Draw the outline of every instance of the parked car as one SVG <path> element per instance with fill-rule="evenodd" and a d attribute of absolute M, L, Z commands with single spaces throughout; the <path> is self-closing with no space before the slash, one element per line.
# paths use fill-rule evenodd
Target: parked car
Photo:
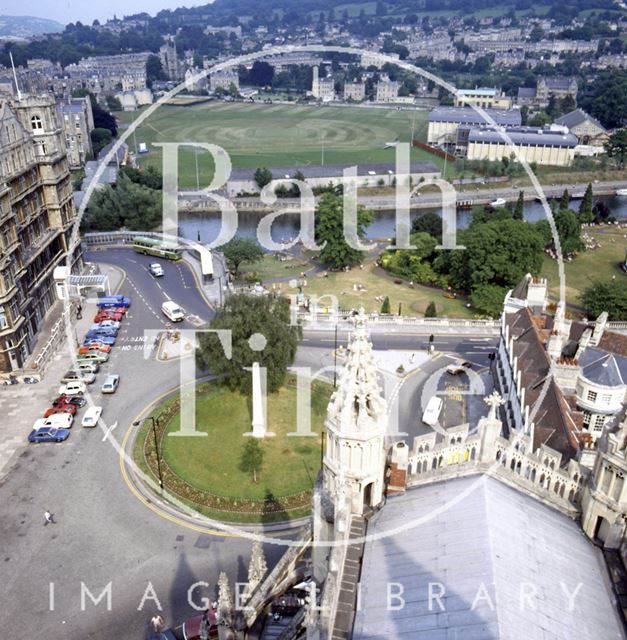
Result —
<path fill-rule="evenodd" d="M 200 632 L 203 616 L 206 615 L 209 624 L 209 628 L 208 630 L 210 639 L 218 636 L 217 618 L 213 610 L 207 610 L 205 613 L 194 617 L 186 621 L 182 626 L 182 633 L 184 640 L 200 640 Z M 179 629 L 175 629 L 176 632 Z"/>
<path fill-rule="evenodd" d="M 44 427 L 61 428 L 71 428 L 74 419 L 73 415 L 66 413 L 58 413 L 45 418 L 41 418 L 35 421 L 32 428 L 34 431 Z"/>
<path fill-rule="evenodd" d="M 101 388 L 102 393 L 113 393 L 117 390 L 119 383 L 120 376 L 117 374 L 109 374 L 106 378 Z"/>
<path fill-rule="evenodd" d="M 97 323 L 92 324 L 90 327 L 90 331 L 98 331 L 102 329 L 112 329 L 119 330 L 120 326 L 120 322 L 111 320 L 104 320 L 104 321 Z"/>
<path fill-rule="evenodd" d="M 110 296 L 102 297 L 97 300 L 96 304 L 98 308 L 107 308 L 128 307 L 132 304 L 130 298 L 120 295 L 112 295 Z"/>
<path fill-rule="evenodd" d="M 61 413 L 68 413 L 72 415 L 76 415 L 77 407 L 72 404 L 62 404 L 56 407 L 51 407 L 45 412 L 43 417 L 47 418 L 53 415 Z"/>
<path fill-rule="evenodd" d="M 61 442 L 67 439 L 70 434 L 70 430 L 65 428 L 43 427 L 39 429 L 31 431 L 28 437 L 28 441 L 32 443 L 53 442 Z"/>
<path fill-rule="evenodd" d="M 120 321 L 124 318 L 124 314 L 117 311 L 106 309 L 98 312 L 94 317 L 93 322 L 95 323 L 99 323 L 103 321 L 108 320 Z"/>
<path fill-rule="evenodd" d="M 88 408 L 83 417 L 81 421 L 81 426 L 90 428 L 96 427 L 102 412 L 102 407 L 98 406 L 93 406 Z"/>
<path fill-rule="evenodd" d="M 65 395 L 69 396 L 78 395 L 83 395 L 86 391 L 86 384 L 81 381 L 73 381 L 61 386 L 57 392 L 61 395 Z"/>
<path fill-rule="evenodd" d="M 96 374 L 99 370 L 99 364 L 96 362 L 82 362 L 77 365 L 78 370 L 83 373 L 91 373 Z"/>
<path fill-rule="evenodd" d="M 54 408 L 61 405 L 66 405 L 70 404 L 74 405 L 78 408 L 83 407 L 87 401 L 81 396 L 75 396 L 61 395 L 51 403 Z"/>
<path fill-rule="evenodd" d="M 85 371 L 75 370 L 70 370 L 65 373 L 61 379 L 61 383 L 68 383 L 74 381 L 82 381 L 88 384 L 92 384 L 96 378 L 94 373 Z"/>
<path fill-rule="evenodd" d="M 94 361 L 100 363 L 107 362 L 109 358 L 109 354 L 98 351 L 91 351 L 84 354 L 79 354 L 77 358 L 78 363 Z"/>
<path fill-rule="evenodd" d="M 161 277 L 165 274 L 164 273 L 162 266 L 158 263 L 153 263 L 149 265 L 149 272 L 155 277 Z"/>
<path fill-rule="evenodd" d="M 97 331 L 89 331 L 85 337 L 85 341 L 90 340 L 97 340 L 105 344 L 114 345 L 116 341 L 117 330 L 102 329 Z"/>
<path fill-rule="evenodd" d="M 91 341 L 83 344 L 79 349 L 79 354 L 83 354 L 88 353 L 92 351 L 99 351 L 103 353 L 109 353 L 111 349 L 111 346 L 100 342 L 101 341 Z"/>

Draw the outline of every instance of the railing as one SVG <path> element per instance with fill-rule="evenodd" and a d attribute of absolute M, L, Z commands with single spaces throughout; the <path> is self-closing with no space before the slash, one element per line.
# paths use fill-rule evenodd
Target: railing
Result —
<path fill-rule="evenodd" d="M 41 375 L 43 375 L 48 364 L 56 352 L 56 348 L 59 343 L 65 336 L 66 319 L 65 310 L 53 326 L 50 337 L 34 359 L 30 367 L 35 370 Z M 73 307 L 71 305 L 69 310 L 71 315 Z"/>
<path fill-rule="evenodd" d="M 614 322 L 608 322 L 605 327 L 611 330 L 627 330 L 627 321 L 623 322 L 617 321 L 612 321 Z"/>

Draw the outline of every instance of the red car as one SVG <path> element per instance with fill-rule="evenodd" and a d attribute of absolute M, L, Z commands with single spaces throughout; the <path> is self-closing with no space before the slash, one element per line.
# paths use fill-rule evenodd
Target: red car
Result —
<path fill-rule="evenodd" d="M 79 348 L 78 354 L 81 355 L 92 352 L 97 351 L 104 353 L 108 353 L 111 351 L 111 347 L 100 342 L 95 341 L 90 343 Z"/>
<path fill-rule="evenodd" d="M 116 311 L 104 310 L 98 312 L 94 317 L 94 322 L 97 323 L 106 320 L 110 320 L 121 321 L 125 315 L 123 313 Z"/>
<path fill-rule="evenodd" d="M 76 415 L 77 407 L 73 404 L 60 404 L 50 408 L 45 412 L 43 417 L 47 418 L 54 414 L 67 413 L 71 415 Z"/>
<path fill-rule="evenodd" d="M 52 407 L 55 408 L 70 405 L 80 408 L 86 404 L 86 399 L 81 396 L 73 396 L 59 395 L 52 403 Z"/>
<path fill-rule="evenodd" d="M 188 620 L 182 625 L 182 633 L 185 640 L 199 640 L 202 620 L 205 614 L 207 617 L 209 638 L 217 638 L 218 634 L 217 619 L 214 611 L 208 609 L 205 613 Z"/>

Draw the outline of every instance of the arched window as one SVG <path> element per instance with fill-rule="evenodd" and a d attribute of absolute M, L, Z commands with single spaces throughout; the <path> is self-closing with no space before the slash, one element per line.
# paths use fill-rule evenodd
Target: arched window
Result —
<path fill-rule="evenodd" d="M 43 124 L 41 118 L 36 115 L 31 118 L 31 127 L 33 131 L 42 131 L 43 129 Z"/>

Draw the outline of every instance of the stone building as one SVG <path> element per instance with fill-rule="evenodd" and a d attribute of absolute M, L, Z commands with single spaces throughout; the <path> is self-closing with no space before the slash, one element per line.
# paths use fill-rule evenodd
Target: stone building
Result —
<path fill-rule="evenodd" d="M 512 99 L 504 94 L 500 89 L 492 88 L 477 88 L 473 89 L 459 89 L 454 97 L 454 107 L 475 106 L 484 109 L 511 109 L 512 105 Z"/>
<path fill-rule="evenodd" d="M 576 79 L 566 77 L 557 76 L 553 77 L 543 77 L 538 80 L 536 87 L 520 87 L 518 91 L 516 102 L 519 106 L 526 106 L 538 108 L 543 108 L 547 106 L 551 95 L 558 99 L 562 99 L 567 96 L 571 97 L 576 101 L 578 89 L 578 84 Z"/>
<path fill-rule="evenodd" d="M 603 152 L 605 144 L 610 136 L 607 131 L 600 122 L 585 112 L 581 109 L 577 109 L 556 119 L 554 124 L 566 127 L 568 131 L 576 136 L 580 145 L 593 147 L 597 149 L 597 152 Z"/>
<path fill-rule="evenodd" d="M 364 100 L 365 96 L 365 84 L 362 80 L 362 82 L 346 82 L 344 86 L 344 101 L 351 101 L 360 102 Z"/>
<path fill-rule="evenodd" d="M 239 82 L 239 76 L 237 71 L 229 70 L 219 71 L 210 75 L 209 82 L 211 91 L 216 91 L 216 89 L 221 89 L 228 91 L 233 84 L 238 91 L 240 87 Z"/>
<path fill-rule="evenodd" d="M 92 108 L 90 100 L 88 96 L 81 98 L 75 98 L 57 103 L 57 107 L 60 117 L 60 121 L 64 131 L 69 166 L 71 170 L 77 170 L 84 166 L 85 162 L 93 155 L 93 151 L 90 134 L 94 127 Z"/>
<path fill-rule="evenodd" d="M 387 103 L 397 101 L 399 88 L 399 83 L 395 81 L 385 80 L 381 80 L 376 85 L 376 102 Z"/>
<path fill-rule="evenodd" d="M 328 102 L 334 100 L 335 96 L 335 87 L 333 78 L 329 76 L 322 78 L 319 77 L 319 68 L 316 64 L 313 68 L 311 95 L 320 100 Z"/>
<path fill-rule="evenodd" d="M 175 81 L 181 79 L 182 75 L 181 65 L 179 63 L 177 51 L 173 36 L 166 36 L 166 43 L 162 45 L 159 51 L 159 55 L 162 65 L 163 70 L 169 79 Z"/>
<path fill-rule="evenodd" d="M 68 256 L 73 269 L 80 271 L 82 260 L 79 246 L 70 246 L 70 233 L 75 217 L 68 161 L 63 130 L 54 100 L 50 96 L 26 97 L 10 102 L 4 100 L 0 106 L 0 240 L 2 248 L 0 263 L 0 372 L 10 372 L 22 367 L 31 352 L 45 316 L 56 298 L 53 277 L 54 268 L 67 264 Z"/>

